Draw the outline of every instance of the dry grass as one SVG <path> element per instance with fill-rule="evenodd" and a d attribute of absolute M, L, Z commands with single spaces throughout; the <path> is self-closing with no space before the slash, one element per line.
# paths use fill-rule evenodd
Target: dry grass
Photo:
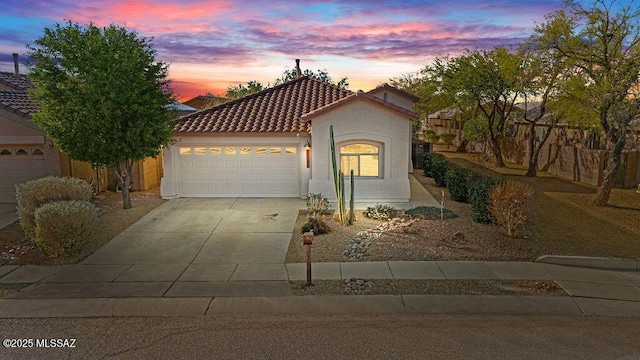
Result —
<path fill-rule="evenodd" d="M 99 214 L 94 228 L 91 232 L 81 252 L 70 258 L 64 259 L 58 259 L 47 257 L 26 237 L 18 222 L 5 227 L 0 232 L 0 251 L 4 252 L 17 247 L 22 247 L 22 251 L 18 252 L 17 258 L 13 260 L 0 260 L 0 265 L 14 264 L 19 265 L 31 264 L 36 265 L 47 265 L 76 263 L 82 260 L 94 252 L 152 210 L 166 201 L 159 197 L 158 188 L 149 191 L 132 193 L 133 208 L 126 210 L 122 209 L 122 198 L 120 193 L 107 192 L 102 194 L 94 201 L 99 209 Z"/>
<path fill-rule="evenodd" d="M 567 293 L 563 290 L 553 281 L 541 281 L 519 280 L 508 281 L 504 280 L 372 280 L 373 286 L 367 295 L 498 295 L 527 295 L 550 296 L 567 296 Z M 321 280 L 313 282 L 312 286 L 306 286 L 306 281 L 294 281 L 290 282 L 293 294 L 297 296 L 310 295 L 346 295 L 344 282 L 339 280 Z"/>

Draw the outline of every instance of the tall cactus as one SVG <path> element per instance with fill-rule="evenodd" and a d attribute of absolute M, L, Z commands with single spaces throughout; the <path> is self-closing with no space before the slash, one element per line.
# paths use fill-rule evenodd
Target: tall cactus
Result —
<path fill-rule="evenodd" d="M 350 209 L 348 215 L 346 210 L 345 197 L 344 174 L 339 168 L 337 164 L 333 128 L 330 124 L 330 143 L 332 163 L 334 183 L 336 193 L 338 217 L 340 223 L 344 226 L 353 224 L 354 216 L 353 210 L 354 204 L 354 181 L 353 170 L 351 170 L 350 188 Z"/>

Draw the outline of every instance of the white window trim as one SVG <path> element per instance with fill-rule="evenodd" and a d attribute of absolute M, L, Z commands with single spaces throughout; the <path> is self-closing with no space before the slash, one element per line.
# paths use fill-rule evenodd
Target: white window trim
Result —
<path fill-rule="evenodd" d="M 337 162 L 338 166 L 341 166 L 341 156 L 342 158 L 341 148 L 345 146 L 357 144 L 361 144 L 372 145 L 378 148 L 378 176 L 354 176 L 354 179 L 363 180 L 375 180 L 384 179 L 384 170 L 383 166 L 384 162 L 384 147 L 383 143 L 377 141 L 369 140 L 347 140 L 349 141 L 344 141 L 337 144 L 337 158 Z M 350 178 L 350 174 L 345 173 L 344 176 L 346 178 Z M 353 155 L 372 155 L 370 154 L 350 154 Z"/>

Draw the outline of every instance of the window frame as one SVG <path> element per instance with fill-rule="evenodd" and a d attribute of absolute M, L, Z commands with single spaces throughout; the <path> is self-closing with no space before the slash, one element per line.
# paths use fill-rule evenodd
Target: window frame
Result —
<path fill-rule="evenodd" d="M 361 156 L 373 156 L 377 155 L 378 167 L 378 176 L 370 176 L 354 175 L 354 179 L 383 179 L 384 177 L 383 160 L 384 148 L 382 143 L 374 141 L 368 140 L 351 140 L 337 144 L 338 151 L 336 155 L 338 158 L 337 160 L 341 170 L 342 170 L 342 156 L 358 156 L 358 174 L 362 173 L 360 167 L 361 163 Z M 343 147 L 349 146 L 351 145 L 368 145 L 373 146 L 377 148 L 377 154 L 371 153 L 343 153 L 342 151 Z M 348 173 L 344 173 L 345 178 L 350 178 L 350 172 Z"/>

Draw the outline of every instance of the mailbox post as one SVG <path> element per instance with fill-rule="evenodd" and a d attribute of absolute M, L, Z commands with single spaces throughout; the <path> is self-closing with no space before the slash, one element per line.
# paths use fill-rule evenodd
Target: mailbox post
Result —
<path fill-rule="evenodd" d="M 307 261 L 307 267 L 306 265 L 307 273 L 307 285 L 311 285 L 312 281 L 311 280 L 311 244 L 312 246 L 314 236 L 313 232 L 308 232 L 303 234 L 303 243 L 307 248 L 306 247 Z"/>

